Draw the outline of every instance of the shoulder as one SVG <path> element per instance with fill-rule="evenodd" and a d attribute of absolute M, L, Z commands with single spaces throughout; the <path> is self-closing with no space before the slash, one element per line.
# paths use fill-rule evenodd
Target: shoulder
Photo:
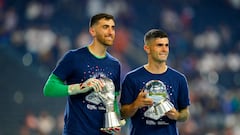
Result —
<path fill-rule="evenodd" d="M 186 76 L 181 72 L 171 67 L 168 67 L 168 73 L 175 77 L 182 78 L 186 78 Z"/>
<path fill-rule="evenodd" d="M 110 54 L 110 53 L 107 52 L 107 58 L 114 62 L 115 62 L 120 65 L 120 63 L 119 59 L 118 59 Z"/>
<path fill-rule="evenodd" d="M 65 54 L 65 56 L 73 56 L 79 54 L 83 54 L 83 53 L 88 51 L 87 47 L 83 47 L 83 48 L 72 49 L 67 51 Z"/>
<path fill-rule="evenodd" d="M 135 77 L 142 73 L 144 71 L 144 67 L 143 66 L 139 66 L 141 67 L 138 67 L 130 71 L 126 74 L 126 77 Z"/>
<path fill-rule="evenodd" d="M 88 48 L 87 47 L 83 47 L 81 48 L 73 49 L 69 51 L 69 52 L 77 54 L 80 53 L 84 52 L 88 52 Z"/>

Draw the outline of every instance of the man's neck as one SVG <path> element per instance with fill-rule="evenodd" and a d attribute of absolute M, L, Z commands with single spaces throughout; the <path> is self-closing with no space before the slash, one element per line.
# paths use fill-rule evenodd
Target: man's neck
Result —
<path fill-rule="evenodd" d="M 166 63 L 157 64 L 153 64 L 147 63 L 148 64 L 144 65 L 144 68 L 151 73 L 156 74 L 161 74 L 167 71 L 167 67 Z"/>
<path fill-rule="evenodd" d="M 95 56 L 98 57 L 102 58 L 100 57 L 105 57 L 106 55 L 107 48 L 105 46 L 99 45 L 93 43 L 89 45 L 88 47 L 89 51 Z"/>

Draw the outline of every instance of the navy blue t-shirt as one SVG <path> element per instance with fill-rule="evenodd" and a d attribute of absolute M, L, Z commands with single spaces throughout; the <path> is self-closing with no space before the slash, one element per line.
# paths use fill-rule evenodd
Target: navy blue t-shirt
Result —
<path fill-rule="evenodd" d="M 139 93 L 145 86 L 149 81 L 156 80 L 160 81 L 165 85 L 165 89 L 168 95 L 170 100 L 174 106 L 177 110 L 185 108 L 190 105 L 188 85 L 185 76 L 179 72 L 169 67 L 168 67 L 167 71 L 161 74 L 153 74 L 149 72 L 142 66 L 128 73 L 125 77 L 123 81 L 120 102 L 122 105 L 127 104 L 131 104 L 137 97 Z M 146 114 L 146 111 L 150 108 L 145 107 L 140 109 L 139 109 L 133 117 L 131 117 L 131 122 L 132 126 L 131 135 L 157 135 L 155 134 L 164 135 L 178 135 L 178 130 L 176 126 L 176 120 L 171 120 L 165 116 L 158 119 L 153 119 L 155 118 L 150 116 L 153 114 Z"/>
<path fill-rule="evenodd" d="M 117 59 L 113 57 L 108 53 L 107 53 L 106 57 L 102 58 L 98 58 L 91 54 L 87 47 L 84 47 L 79 49 L 68 51 L 60 61 L 52 73 L 57 76 L 67 84 L 72 84 L 81 83 L 92 77 L 96 78 L 101 77 L 106 77 L 111 78 L 115 86 L 115 91 L 120 91 L 120 63 Z M 68 97 L 65 110 L 64 123 L 64 127 L 63 134 L 70 135 L 98 135 L 105 134 L 99 130 L 104 126 L 104 119 L 105 107 L 96 96 L 93 91 L 87 93 L 69 96 Z"/>

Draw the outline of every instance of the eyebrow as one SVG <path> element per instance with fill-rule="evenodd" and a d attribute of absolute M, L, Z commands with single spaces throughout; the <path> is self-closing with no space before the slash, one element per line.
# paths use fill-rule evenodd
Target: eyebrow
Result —
<path fill-rule="evenodd" d="M 167 45 L 168 46 L 170 44 L 166 43 L 168 44 L 160 43 L 156 44 L 159 45 Z"/>

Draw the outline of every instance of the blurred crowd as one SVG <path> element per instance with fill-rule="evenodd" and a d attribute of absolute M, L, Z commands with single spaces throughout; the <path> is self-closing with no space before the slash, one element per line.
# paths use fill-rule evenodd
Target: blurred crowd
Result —
<path fill-rule="evenodd" d="M 22 124 L 19 130 L 19 135 L 51 135 L 56 134 L 54 135 L 59 135 L 63 132 L 62 131 L 64 124 L 63 119 L 63 115 L 62 111 L 58 116 L 55 117 L 51 115 L 48 111 L 44 110 L 37 114 L 36 114 L 32 112 L 27 112 L 27 115 L 26 113 L 24 121 Z"/>
<path fill-rule="evenodd" d="M 116 41 L 113 47 L 108 50 L 122 62 L 123 70 L 122 77 L 128 71 L 146 62 L 145 54 L 143 51 L 143 36 L 146 31 L 152 28 L 159 28 L 164 30 L 169 34 L 170 40 L 170 54 L 168 64 L 182 72 L 186 75 L 189 82 L 191 101 L 191 117 L 187 122 L 178 124 L 182 135 L 237 135 L 240 131 L 240 97 L 240 40 L 239 36 L 240 32 L 240 0 L 186 0 L 182 1 L 172 0 L 160 0 L 141 1 L 133 0 L 129 1 L 123 0 L 38 0 L 0 0 L 0 46 L 7 46 L 19 51 L 22 55 L 22 61 L 25 66 L 38 65 L 35 67 L 44 67 L 47 75 L 56 64 L 58 59 L 68 50 L 88 45 L 91 41 L 88 31 L 88 23 L 89 17 L 98 12 L 107 12 L 113 14 L 116 18 Z M 43 111 L 38 117 L 31 113 L 26 116 L 27 122 L 22 123 L 26 126 L 18 127 L 22 135 L 28 135 L 26 129 L 39 131 L 42 128 L 50 131 L 43 135 L 58 133 L 49 129 L 51 123 L 56 126 L 53 121 L 58 119 L 52 117 L 49 112 Z M 47 128 L 39 126 L 35 123 L 43 123 Z M 49 118 L 45 122 L 44 118 Z"/>

